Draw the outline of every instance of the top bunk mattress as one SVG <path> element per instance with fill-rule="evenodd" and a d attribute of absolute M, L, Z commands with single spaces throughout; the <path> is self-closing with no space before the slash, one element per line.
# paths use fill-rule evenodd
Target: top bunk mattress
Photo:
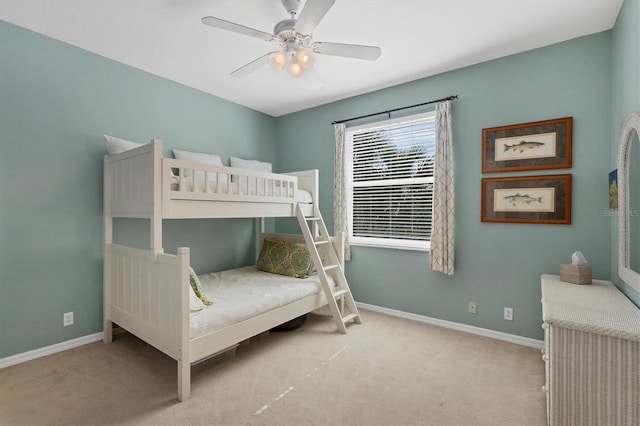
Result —
<path fill-rule="evenodd" d="M 316 294 L 322 291 L 320 279 L 316 274 L 304 279 L 269 273 L 257 270 L 255 265 L 245 267 L 199 275 L 204 293 L 213 304 L 200 311 L 191 314 L 190 329 L 190 335 L 192 339 L 211 333 L 236 323 Z"/>

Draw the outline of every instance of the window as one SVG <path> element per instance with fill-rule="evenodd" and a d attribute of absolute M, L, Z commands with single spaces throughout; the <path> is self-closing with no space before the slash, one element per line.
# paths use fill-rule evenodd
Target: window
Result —
<path fill-rule="evenodd" d="M 430 250 L 433 191 L 433 172 L 435 149 L 435 113 L 431 112 L 347 129 L 345 136 L 347 169 L 346 180 L 349 217 L 350 241 L 351 245 L 362 245 L 419 250 Z"/>

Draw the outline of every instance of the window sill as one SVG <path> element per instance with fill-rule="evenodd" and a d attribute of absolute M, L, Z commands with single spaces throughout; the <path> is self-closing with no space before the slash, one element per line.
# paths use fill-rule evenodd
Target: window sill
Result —
<path fill-rule="evenodd" d="M 372 247 L 402 250 L 417 251 L 430 252 L 430 243 L 423 245 L 398 244 L 390 243 L 370 242 L 356 241 L 351 240 L 349 243 L 351 247 L 355 246 Z"/>

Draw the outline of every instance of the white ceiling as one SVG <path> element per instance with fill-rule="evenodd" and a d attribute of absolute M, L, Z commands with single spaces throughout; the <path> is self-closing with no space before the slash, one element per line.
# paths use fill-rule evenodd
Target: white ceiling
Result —
<path fill-rule="evenodd" d="M 276 71 L 266 66 L 243 78 L 230 76 L 230 72 L 274 49 L 276 45 L 261 40 L 203 25 L 200 20 L 204 16 L 213 16 L 271 33 L 276 22 L 289 17 L 279 0 L 0 0 L 0 19 L 16 24 L 112 59 L 268 114 L 278 116 L 439 73 L 613 28 L 623 0 L 338 0 L 313 33 L 313 40 L 380 46 L 383 55 L 375 62 L 317 54 L 312 73 L 307 71 L 302 79 L 291 79 L 285 71 Z"/>

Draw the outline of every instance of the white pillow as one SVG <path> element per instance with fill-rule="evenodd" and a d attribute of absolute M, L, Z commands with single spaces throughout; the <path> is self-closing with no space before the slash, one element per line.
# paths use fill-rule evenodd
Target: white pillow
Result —
<path fill-rule="evenodd" d="M 256 160 L 246 160 L 239 158 L 231 156 L 230 159 L 230 165 L 231 167 L 247 169 L 265 172 L 272 173 L 272 164 L 267 162 L 263 162 Z M 232 182 L 236 182 L 236 176 L 232 175 Z"/>
<path fill-rule="evenodd" d="M 206 308 L 206 307 L 200 298 L 196 295 L 194 289 L 190 288 L 190 309 L 192 312 L 196 312 Z"/>
<path fill-rule="evenodd" d="M 108 135 L 104 135 L 105 144 L 109 155 L 112 155 L 127 151 L 128 150 L 139 147 L 144 145 L 144 144 L 133 142 L 126 140 L 114 137 Z"/>
<path fill-rule="evenodd" d="M 218 155 L 193 152 L 174 149 L 173 150 L 174 157 L 179 160 L 191 161 L 194 162 L 217 166 L 223 166 L 221 159 Z M 204 180 L 204 172 L 196 172 L 196 179 Z M 184 170 L 184 177 L 192 177 L 192 170 Z M 216 181 L 216 174 L 213 173 L 209 175 L 209 181 Z M 220 177 L 221 183 L 226 183 L 226 175 Z"/>
<path fill-rule="evenodd" d="M 249 169 L 253 170 L 266 172 L 271 173 L 272 171 L 272 164 L 268 162 L 263 162 L 256 160 L 246 160 L 239 158 L 231 156 L 230 159 L 230 167 Z"/>

